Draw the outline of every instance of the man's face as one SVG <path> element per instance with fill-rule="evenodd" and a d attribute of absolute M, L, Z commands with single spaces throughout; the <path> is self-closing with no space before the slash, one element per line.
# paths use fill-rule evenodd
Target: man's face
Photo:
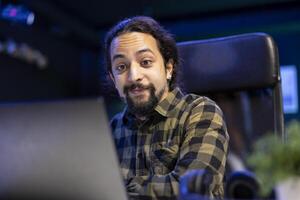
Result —
<path fill-rule="evenodd" d="M 113 39 L 112 41 L 110 50 L 111 54 L 112 72 L 111 76 L 119 93 L 120 97 L 125 99 L 128 106 L 131 111 L 138 115 L 144 115 L 153 109 L 157 103 L 166 97 L 169 90 L 167 79 L 171 78 L 173 68 L 173 64 L 169 62 L 165 64 L 162 56 L 159 50 L 155 39 L 151 35 L 137 32 L 132 32 L 123 34 Z"/>

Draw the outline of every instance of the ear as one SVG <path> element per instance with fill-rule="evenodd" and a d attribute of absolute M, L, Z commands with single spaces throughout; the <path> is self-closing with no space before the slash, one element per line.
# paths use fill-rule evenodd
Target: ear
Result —
<path fill-rule="evenodd" d="M 166 67 L 166 75 L 168 80 L 170 80 L 172 77 L 174 66 L 174 61 L 171 59 L 167 62 Z"/>

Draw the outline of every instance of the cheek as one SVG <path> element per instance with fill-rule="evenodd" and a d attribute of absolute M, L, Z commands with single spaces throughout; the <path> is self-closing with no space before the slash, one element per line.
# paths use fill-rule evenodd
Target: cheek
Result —
<path fill-rule="evenodd" d="M 123 91 L 124 85 L 125 85 L 123 81 L 122 80 L 117 78 L 116 80 L 115 78 L 115 86 L 118 92 L 121 97 L 124 96 Z"/>
<path fill-rule="evenodd" d="M 163 88 L 167 85 L 167 81 L 166 77 L 164 73 L 158 73 L 160 74 L 155 74 L 157 75 L 153 76 L 151 83 L 152 82 L 157 90 L 159 90 Z"/>
<path fill-rule="evenodd" d="M 123 89 L 123 85 L 120 84 L 116 86 L 117 89 L 120 96 L 124 96 Z"/>
<path fill-rule="evenodd" d="M 161 69 L 158 73 L 156 77 L 157 77 L 157 81 L 161 83 L 159 84 L 165 84 L 167 81 L 167 75 L 165 69 L 163 69 L 165 68 Z"/>

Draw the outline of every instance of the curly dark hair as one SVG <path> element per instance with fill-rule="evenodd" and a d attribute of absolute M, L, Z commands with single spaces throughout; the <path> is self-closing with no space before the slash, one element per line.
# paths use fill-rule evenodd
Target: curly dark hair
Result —
<path fill-rule="evenodd" d="M 177 69 L 179 60 L 178 56 L 178 52 L 175 40 L 171 34 L 165 29 L 156 21 L 152 18 L 147 16 L 135 16 L 137 17 L 127 18 L 121 21 L 111 28 L 107 34 L 106 33 L 104 50 L 105 56 L 105 62 L 108 72 L 112 72 L 111 66 L 110 49 L 111 43 L 113 39 L 123 34 L 133 32 L 139 32 L 149 34 L 155 38 L 160 52 L 163 58 L 165 66 L 171 60 L 173 64 L 173 73 L 170 81 L 169 82 L 169 87 L 171 90 L 175 88 L 176 82 Z"/>

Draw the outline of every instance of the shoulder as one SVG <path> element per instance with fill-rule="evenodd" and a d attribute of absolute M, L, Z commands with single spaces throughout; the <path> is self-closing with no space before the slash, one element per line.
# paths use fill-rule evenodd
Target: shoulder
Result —
<path fill-rule="evenodd" d="M 219 130 L 217 131 L 226 138 L 228 138 L 228 135 L 226 125 L 224 118 L 223 113 L 219 106 L 216 103 L 216 102 L 207 97 L 191 94 L 189 94 L 184 97 L 188 100 L 185 101 L 190 104 L 190 106 L 187 120 L 186 122 L 186 126 L 190 129 L 207 131 L 210 130 Z"/>
<path fill-rule="evenodd" d="M 222 110 L 220 108 L 216 103 L 216 102 L 209 98 L 205 96 L 202 96 L 194 94 L 191 93 L 184 96 L 182 99 L 185 103 L 186 105 L 186 109 L 192 114 L 215 113 L 219 114 L 223 116 Z"/>

